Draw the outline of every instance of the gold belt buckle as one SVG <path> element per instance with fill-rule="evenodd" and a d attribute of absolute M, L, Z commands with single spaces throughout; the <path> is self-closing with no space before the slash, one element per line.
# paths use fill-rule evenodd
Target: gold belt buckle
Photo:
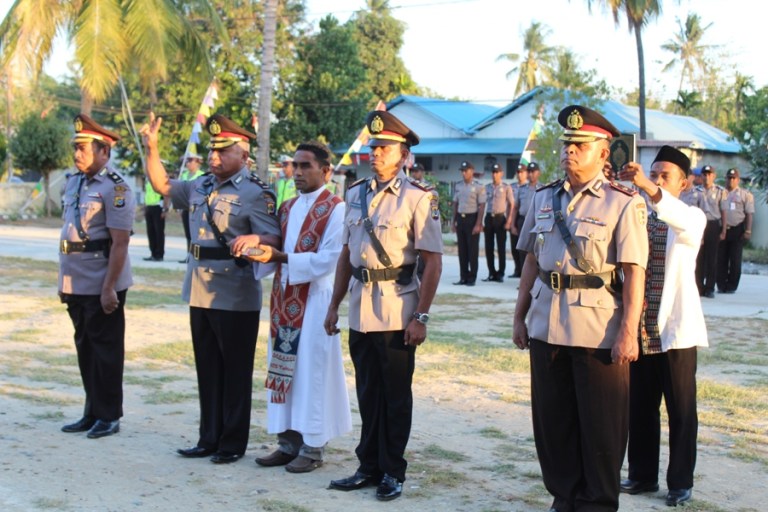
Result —
<path fill-rule="evenodd" d="M 552 289 L 556 292 L 560 292 L 561 290 L 561 277 L 559 273 L 554 272 L 550 272 L 550 284 Z"/>
<path fill-rule="evenodd" d="M 361 268 L 361 281 L 365 284 L 369 284 L 371 281 L 371 276 L 370 272 L 368 268 Z"/>
<path fill-rule="evenodd" d="M 192 246 L 193 252 L 192 250 L 193 257 L 196 261 L 200 259 L 200 245 L 198 244 L 193 244 Z"/>
<path fill-rule="evenodd" d="M 69 254 L 69 247 L 68 240 L 61 240 L 60 243 L 60 252 L 63 254 Z"/>

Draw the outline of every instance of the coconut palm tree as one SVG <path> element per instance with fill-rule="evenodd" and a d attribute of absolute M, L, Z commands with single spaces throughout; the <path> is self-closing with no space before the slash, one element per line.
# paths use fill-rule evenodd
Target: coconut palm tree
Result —
<path fill-rule="evenodd" d="M 257 134 L 258 146 L 256 158 L 257 168 L 266 175 L 269 166 L 270 144 L 270 116 L 272 105 L 272 88 L 275 60 L 278 0 L 265 0 L 264 7 L 264 27 L 262 51 L 262 59 L 258 108 L 258 117 L 261 121 Z"/>
<path fill-rule="evenodd" d="M 714 46 L 700 44 L 707 30 L 711 27 L 713 23 L 703 26 L 699 15 L 692 13 L 687 16 L 684 25 L 679 18 L 677 20 L 679 31 L 674 37 L 662 45 L 661 48 L 674 54 L 673 58 L 665 65 L 662 71 L 666 72 L 681 64 L 681 71 L 678 94 L 682 91 L 683 85 L 686 78 L 691 86 L 695 86 L 694 82 L 695 70 L 705 72 L 707 65 L 705 55 L 706 51 Z"/>
<path fill-rule="evenodd" d="M 19 58 L 36 77 L 51 53 L 55 36 L 60 33 L 67 35 L 75 47 L 75 56 L 80 68 L 80 84 L 83 95 L 83 111 L 90 111 L 91 100 L 101 101 L 115 88 L 120 77 L 129 67 L 134 66 L 140 74 L 144 86 L 149 92 L 156 82 L 167 78 L 169 64 L 175 58 L 182 58 L 192 69 L 201 65 L 208 70 L 207 50 L 187 15 L 194 12 L 213 22 L 219 34 L 225 33 L 220 19 L 211 2 L 204 0 L 188 0 L 183 7 L 171 0 L 16 0 L 0 25 L 0 50 L 3 64 L 12 58 Z"/>
<path fill-rule="evenodd" d="M 525 58 L 521 58 L 521 54 L 513 53 L 508 53 L 497 56 L 497 61 L 506 60 L 517 65 L 505 75 L 509 79 L 517 72 L 518 78 L 515 88 L 514 95 L 516 97 L 535 88 L 541 81 L 544 76 L 548 76 L 551 65 L 551 61 L 557 49 L 546 45 L 546 38 L 551 34 L 551 30 L 545 25 L 534 21 L 529 28 L 523 34 Z"/>
<path fill-rule="evenodd" d="M 627 18 L 628 30 L 635 35 L 638 59 L 639 97 L 639 111 L 640 139 L 646 139 L 646 95 L 645 78 L 644 55 L 642 39 L 642 29 L 648 22 L 661 14 L 661 0 L 594 0 L 608 8 L 612 14 L 616 25 L 620 25 L 620 15 L 624 14 Z M 591 11 L 593 0 L 587 0 L 588 7 Z"/>

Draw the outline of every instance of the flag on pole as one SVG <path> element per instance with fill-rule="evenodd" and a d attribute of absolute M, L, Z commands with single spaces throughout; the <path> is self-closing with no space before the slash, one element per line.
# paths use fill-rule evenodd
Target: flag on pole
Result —
<path fill-rule="evenodd" d="M 191 133 L 180 168 L 179 172 L 183 171 L 184 163 L 187 156 L 200 156 L 196 147 L 200 142 L 200 135 L 206 122 L 211 113 L 218 96 L 217 86 L 214 80 L 208 88 L 202 101 L 194 122 Z"/>
<path fill-rule="evenodd" d="M 352 158 L 352 154 L 356 154 L 356 160 L 359 166 L 359 158 L 357 158 L 357 154 L 363 146 L 367 144 L 370 136 L 367 126 L 364 126 L 353 143 L 337 164 L 334 170 L 338 170 L 343 164 L 348 166 L 353 164 Z M 374 110 L 382 111 L 386 111 L 386 105 L 383 101 L 379 101 Z"/>
<path fill-rule="evenodd" d="M 522 164 L 527 165 L 531 162 L 536 151 L 536 141 L 544 126 L 543 113 L 544 107 L 542 106 L 539 111 L 537 118 L 535 121 L 526 141 L 521 157 L 520 162 Z"/>

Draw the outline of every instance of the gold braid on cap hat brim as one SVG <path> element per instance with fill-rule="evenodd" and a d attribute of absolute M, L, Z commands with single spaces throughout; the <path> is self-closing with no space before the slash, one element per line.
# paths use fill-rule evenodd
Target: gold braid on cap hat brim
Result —
<path fill-rule="evenodd" d="M 401 136 L 391 135 L 384 135 L 378 134 L 376 135 L 371 135 L 372 140 L 373 139 L 380 140 L 389 140 L 399 142 L 406 142 L 405 138 Z"/>
<path fill-rule="evenodd" d="M 211 149 L 223 149 L 242 142 L 248 143 L 248 141 L 240 137 L 212 137 L 208 146 L 210 150 Z"/>
<path fill-rule="evenodd" d="M 94 134 L 76 133 L 71 140 L 72 143 L 86 142 L 90 142 L 95 140 L 103 143 L 110 146 L 114 146 L 117 142 L 109 138 Z"/>
<path fill-rule="evenodd" d="M 559 140 L 573 142 L 594 142 L 598 140 L 607 140 L 610 138 L 608 135 L 596 132 L 580 130 L 570 130 L 566 129 L 563 134 L 559 138 Z"/>

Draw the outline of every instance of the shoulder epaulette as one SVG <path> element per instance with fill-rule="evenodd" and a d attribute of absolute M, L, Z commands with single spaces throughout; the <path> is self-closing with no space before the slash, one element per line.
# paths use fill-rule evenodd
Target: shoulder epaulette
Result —
<path fill-rule="evenodd" d="M 119 184 L 124 182 L 123 178 L 120 175 L 113 171 L 109 171 L 106 175 L 108 178 L 116 184 Z"/>
<path fill-rule="evenodd" d="M 536 192 L 546 189 L 551 188 L 558 186 L 562 184 L 564 180 L 563 179 L 560 179 L 553 181 L 537 189 Z"/>
<path fill-rule="evenodd" d="M 269 190 L 269 186 L 262 180 L 258 177 L 258 175 L 252 172 L 250 173 L 249 174 L 249 178 L 251 182 L 255 183 L 261 187 L 262 189 Z"/>
<path fill-rule="evenodd" d="M 417 180 L 414 179 L 410 177 L 407 177 L 407 180 L 413 185 L 417 188 L 424 191 L 430 191 L 434 190 L 434 188 L 431 184 Z"/>
<path fill-rule="evenodd" d="M 634 189 L 621 184 L 614 181 L 609 182 L 610 187 L 629 196 L 633 196 L 638 194 L 638 191 Z"/>
<path fill-rule="evenodd" d="M 363 183 L 366 181 L 366 178 L 362 178 L 360 179 L 359 179 L 350 185 L 349 185 L 348 189 L 350 189 Z"/>

